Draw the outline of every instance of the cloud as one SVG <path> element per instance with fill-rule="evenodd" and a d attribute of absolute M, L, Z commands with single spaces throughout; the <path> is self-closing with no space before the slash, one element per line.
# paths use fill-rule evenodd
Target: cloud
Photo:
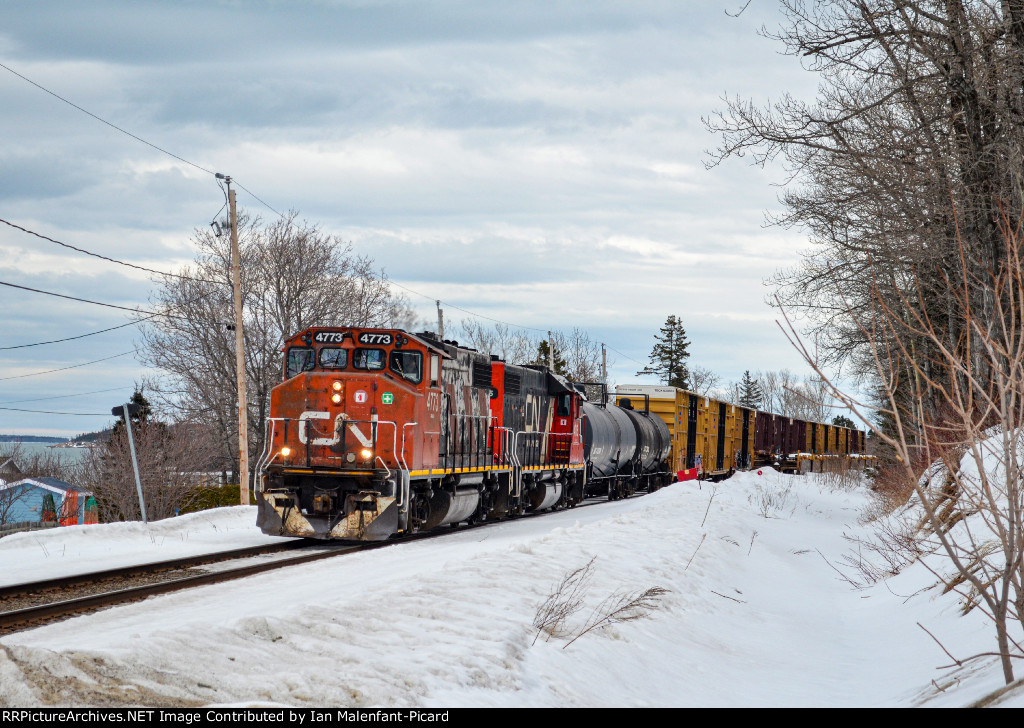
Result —
<path fill-rule="evenodd" d="M 700 358 L 730 378 L 750 367 L 797 366 L 773 328 L 762 279 L 794 261 L 802 239 L 797 232 L 763 228 L 763 210 L 778 207 L 772 186 L 780 172 L 732 164 L 706 171 L 704 150 L 716 143 L 699 121 L 719 106 L 723 90 L 766 99 L 787 89 L 811 89 L 813 79 L 754 30 L 777 19 L 774 5 L 754 4 L 737 20 L 722 13 L 735 3 L 622 2 L 553 3 L 536 0 L 502 3 L 353 0 L 349 2 L 181 2 L 102 0 L 94 3 L 5 4 L 0 61 L 103 118 L 180 157 L 176 159 L 119 132 L 0 69 L 0 93 L 5 97 L 5 144 L 0 153 L 0 216 L 68 243 L 160 270 L 173 270 L 192 259 L 191 231 L 207 226 L 225 202 L 212 176 L 187 162 L 231 176 L 261 200 L 238 188 L 240 206 L 267 219 L 292 208 L 371 257 L 393 280 L 425 295 L 407 294 L 426 320 L 435 320 L 434 300 L 538 330 L 584 328 L 621 352 L 615 374 L 628 381 L 668 313 L 681 315 Z M 145 275 L 67 251 L 0 226 L 0 279 L 106 302 L 146 306 L 151 287 Z M 126 313 L 0 289 L 0 346 L 71 336 L 125 322 Z M 5 372 L 83 361 L 130 349 L 137 332 L 131 327 L 69 344 L 0 353 Z M 36 382 L 18 379 L 17 398 L 81 381 L 83 390 L 125 385 L 145 374 L 135 363 L 121 360 Z M 14 427 L 53 429 L 51 418 L 0 415 L 0 433 Z M 0 381 L 0 401 L 16 389 Z"/>

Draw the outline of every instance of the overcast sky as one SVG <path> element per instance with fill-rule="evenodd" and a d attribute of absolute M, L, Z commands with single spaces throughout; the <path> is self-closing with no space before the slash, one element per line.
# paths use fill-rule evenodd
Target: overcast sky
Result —
<path fill-rule="evenodd" d="M 580 327 L 609 346 L 613 381 L 634 383 L 668 314 L 680 316 L 690 339 L 691 365 L 710 367 L 728 383 L 750 370 L 805 367 L 777 328 L 762 279 L 794 262 L 807 241 L 797 232 L 764 227 L 764 211 L 776 209 L 781 169 L 760 170 L 739 159 L 707 171 L 705 151 L 718 143 L 701 124 L 728 92 L 763 102 L 787 91 L 809 98 L 815 79 L 756 29 L 780 22 L 773 0 L 756 0 L 736 19 L 742 1 L 431 2 L 373 0 L 286 2 L 11 1 L 0 6 L 0 63 L 104 119 L 205 169 L 229 174 L 277 211 L 292 210 L 351 242 L 401 285 L 425 320 L 436 321 L 433 299 L 539 331 Z M 113 129 L 0 68 L 0 217 L 66 243 L 148 267 L 169 271 L 192 260 L 190 234 L 216 215 L 224 199 L 212 176 Z M 0 409 L 0 433 L 77 435 L 109 424 L 110 412 L 147 373 L 130 354 L 140 336 L 134 325 L 60 344 L 13 348 L 119 326 L 133 319 L 129 313 L 0 286 L 0 407 L 101 414 L 94 416 L 48 415 Z M 153 287 L 144 273 L 85 256 L 0 224 L 0 281 L 131 308 L 147 305 Z M 267 219 L 275 213 L 241 190 L 239 204 Z M 49 374 L 34 374 L 108 357 L 117 358 Z M 445 322 L 455 323 L 465 314 L 448 307 Z"/>

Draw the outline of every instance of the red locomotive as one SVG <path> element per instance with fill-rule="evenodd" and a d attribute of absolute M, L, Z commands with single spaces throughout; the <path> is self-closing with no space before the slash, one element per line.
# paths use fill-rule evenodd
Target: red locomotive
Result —
<path fill-rule="evenodd" d="M 570 383 L 540 367 L 513 366 L 427 334 L 413 334 L 393 329 L 335 327 L 308 329 L 286 341 L 284 381 L 272 390 L 267 448 L 258 466 L 261 477 L 258 524 L 265 533 L 332 539 L 383 540 L 392 535 L 466 521 L 500 518 L 533 510 L 572 506 L 584 499 L 585 466 L 580 414 L 582 395 Z"/>

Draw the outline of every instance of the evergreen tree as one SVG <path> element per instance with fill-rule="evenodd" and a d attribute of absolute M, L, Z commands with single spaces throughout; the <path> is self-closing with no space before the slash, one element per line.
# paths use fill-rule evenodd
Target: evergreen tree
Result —
<path fill-rule="evenodd" d="M 851 429 L 855 428 L 854 422 L 850 419 L 842 415 L 838 415 L 833 419 L 832 424 L 836 426 L 843 427 Z"/>
<path fill-rule="evenodd" d="M 147 423 L 152 413 L 152 406 L 145 396 L 143 387 L 137 387 L 128 402 L 129 405 L 139 408 L 131 415 L 133 425 L 143 424 Z M 119 431 L 124 428 L 124 418 L 118 418 L 113 426 L 113 431 Z"/>
<path fill-rule="evenodd" d="M 534 364 L 542 365 L 546 367 L 549 366 L 550 358 L 550 348 L 548 340 L 541 340 L 538 345 L 536 358 Z M 552 366 L 554 373 L 564 376 L 568 376 L 568 369 L 566 360 L 560 354 L 556 347 L 554 354 L 554 360 Z"/>
<path fill-rule="evenodd" d="M 739 403 L 742 407 L 759 408 L 763 399 L 763 394 L 758 380 L 750 376 L 749 370 L 746 370 L 740 383 L 739 392 Z"/>
<path fill-rule="evenodd" d="M 655 335 L 656 343 L 649 356 L 650 364 L 636 375 L 656 375 L 669 386 L 690 389 L 690 375 L 686 361 L 689 356 L 688 348 L 689 344 L 681 320 L 674 315 L 669 315 L 659 334 Z"/>

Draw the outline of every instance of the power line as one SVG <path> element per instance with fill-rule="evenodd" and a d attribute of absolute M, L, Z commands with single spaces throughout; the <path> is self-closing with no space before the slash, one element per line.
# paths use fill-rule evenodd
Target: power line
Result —
<path fill-rule="evenodd" d="M 280 217 L 285 219 L 285 215 L 284 215 L 276 210 L 236 180 L 232 179 L 236 186 L 245 191 L 259 202 L 265 206 Z"/>
<path fill-rule="evenodd" d="M 3 281 L 0 281 L 0 285 L 18 289 L 85 303 L 121 310 L 128 311 L 137 315 L 148 314 L 148 318 L 157 316 L 161 316 L 183 320 L 189 320 L 188 318 L 168 313 L 155 312 L 137 309 L 133 309 L 121 306 L 84 299 L 19 285 Z"/>
<path fill-rule="evenodd" d="M 211 175 L 215 175 L 216 173 L 202 166 L 188 160 L 148 141 L 104 119 L 54 92 L 0 62 L 0 67 L 6 70 L 30 84 L 98 121 L 160 152 Z M 280 217 L 285 217 L 253 193 L 240 184 L 235 180 L 236 184 L 258 201 Z"/>
<path fill-rule="evenodd" d="M 539 331 L 543 333 L 547 333 L 547 329 L 542 329 L 534 327 L 523 326 L 473 312 L 442 300 L 440 302 L 451 308 L 461 311 L 470 315 L 521 329 Z M 398 287 L 430 300 L 440 300 L 435 297 L 427 295 L 391 280 L 387 282 Z"/>
<path fill-rule="evenodd" d="M 154 274 L 199 282 L 220 284 L 224 285 L 225 281 L 215 281 L 156 270 L 119 260 L 59 241 L 8 221 L 0 217 L 0 222 L 18 230 L 69 249 L 110 262 Z"/>
<path fill-rule="evenodd" d="M 643 366 L 648 366 L 646 364 L 626 355 L 614 348 L 609 345 L 605 344 L 607 348 L 634 362 L 642 365 Z"/>
<path fill-rule="evenodd" d="M 0 381 L 4 381 L 42 375 L 81 367 L 100 362 L 106 361 L 127 355 L 137 353 L 135 349 L 108 357 L 103 358 L 66 367 L 27 374 L 0 378 Z"/>
<path fill-rule="evenodd" d="M 64 342 L 84 338 L 106 332 L 130 326 L 136 325 L 161 314 L 153 314 L 149 316 L 117 326 L 98 331 L 71 337 L 55 340 L 5 347 L 0 347 L 0 351 L 17 349 Z"/>
<path fill-rule="evenodd" d="M 69 412 L 47 411 L 27 409 L 4 407 L 0 407 L 0 410 L 33 413 L 73 416 L 111 417 L 110 413 L 77 413 Z"/>
<path fill-rule="evenodd" d="M 0 62 L 0 67 L 50 95 L 108 126 L 152 148 L 211 175 L 216 173 L 158 146 L 98 116 L 65 98 L 46 88 Z"/>
<path fill-rule="evenodd" d="M 0 402 L 0 405 L 6 405 L 18 403 L 44 401 L 56 399 L 62 399 L 80 396 L 83 396 L 100 393 L 106 393 L 114 391 L 123 391 L 125 387 L 116 387 L 113 388 L 82 393 L 78 393 L 48 397 L 17 400 Z"/>

